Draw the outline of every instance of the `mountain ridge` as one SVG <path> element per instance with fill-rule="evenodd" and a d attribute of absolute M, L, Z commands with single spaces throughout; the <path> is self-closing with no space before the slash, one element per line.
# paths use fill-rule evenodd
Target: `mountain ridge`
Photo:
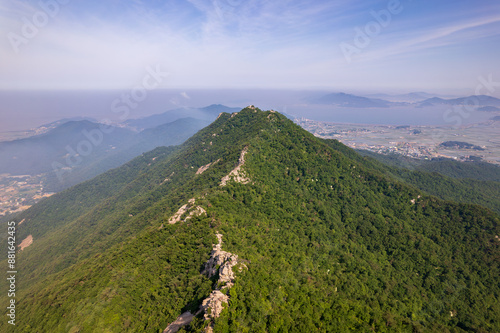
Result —
<path fill-rule="evenodd" d="M 493 331 L 499 327 L 498 285 L 494 283 L 498 276 L 498 216 L 478 206 L 456 204 L 439 200 L 405 184 L 399 183 L 334 149 L 277 113 L 249 107 L 237 113 L 220 115 L 217 120 L 177 147 L 155 149 L 138 157 L 126 165 L 46 199 L 17 217 L 20 239 L 33 235 L 33 244 L 19 254 L 20 272 L 25 272 L 19 302 L 22 330 L 41 329 L 52 332 L 106 330 L 112 331 L 163 330 L 182 313 L 197 310 L 217 281 L 201 274 L 220 233 L 224 236 L 224 250 L 245 259 L 248 270 L 235 271 L 236 279 L 228 294 L 228 304 L 211 324 L 202 315 L 196 316 L 186 330 L 198 332 L 213 324 L 214 331 L 234 330 L 333 331 L 357 330 L 396 331 L 480 330 Z M 183 219 L 173 224 L 165 223 L 191 199 L 207 213 Z M 248 182 L 229 181 L 221 187 L 222 180 L 239 165 Z M 202 173 L 196 172 L 209 164 Z"/>

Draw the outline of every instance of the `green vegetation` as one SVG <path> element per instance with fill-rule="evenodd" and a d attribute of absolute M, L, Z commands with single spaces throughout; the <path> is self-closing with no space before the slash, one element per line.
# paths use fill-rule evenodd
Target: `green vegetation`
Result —
<path fill-rule="evenodd" d="M 338 149 L 342 149 L 353 158 L 371 168 L 392 176 L 396 179 L 405 182 L 441 199 L 465 203 L 479 204 L 500 213 L 500 167 L 484 162 L 460 162 L 447 159 L 427 161 L 414 159 L 397 155 L 382 155 L 364 151 L 359 152 L 367 157 L 363 158 L 348 148 L 340 148 L 341 144 L 329 139 L 327 143 Z"/>
<path fill-rule="evenodd" d="M 214 332 L 368 332 L 500 332 L 499 242 L 499 215 L 477 205 L 454 203 L 438 199 L 396 179 L 402 174 L 387 174 L 388 167 L 372 159 L 364 158 L 338 142 L 319 140 L 279 114 L 246 108 L 236 115 L 224 114 L 178 148 L 159 148 L 143 155 L 119 168 L 44 200 L 16 218 L 24 221 L 17 232 L 20 240 L 32 233 L 35 242 L 18 255 L 19 266 L 18 321 L 16 332 L 160 332 L 183 311 L 196 310 L 215 282 L 200 274 L 220 231 L 224 238 L 223 249 L 238 255 L 248 268 L 237 272 L 229 303 L 215 323 Z M 170 226 L 167 220 L 192 197 L 207 213 Z M 246 184 L 231 182 L 222 188 L 219 181 L 235 167 L 244 147 L 248 149 L 243 169 L 250 182 Z M 199 316 L 181 331 L 202 332 L 207 323 Z M 203 174 L 196 174 L 197 168 L 216 161 Z M 7 333 L 10 328 L 4 319 L 0 324 L 0 330 Z M 0 293 L 0 304 L 6 304 L 6 293 Z M 6 290 L 6 281 L 1 281 L 1 290 Z"/>

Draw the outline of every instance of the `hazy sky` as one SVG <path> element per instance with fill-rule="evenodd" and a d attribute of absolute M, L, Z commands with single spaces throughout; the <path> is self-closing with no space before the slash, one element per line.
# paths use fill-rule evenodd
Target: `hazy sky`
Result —
<path fill-rule="evenodd" d="M 500 83 L 500 0 L 377 1 L 363 0 L 318 1 L 304 0 L 183 0 L 126 1 L 120 0 L 28 0 L 24 1 L 0 0 L 0 89 L 128 89 L 140 84 L 152 69 L 170 73 L 160 80 L 162 88 L 324 88 L 338 90 L 407 91 L 420 90 L 440 92 L 461 92 L 473 94 L 480 76 Z M 500 84 L 496 85 L 493 96 L 500 96 Z"/>

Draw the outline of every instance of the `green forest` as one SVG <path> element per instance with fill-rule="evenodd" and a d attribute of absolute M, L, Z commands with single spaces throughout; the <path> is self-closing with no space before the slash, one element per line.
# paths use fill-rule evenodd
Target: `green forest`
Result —
<path fill-rule="evenodd" d="M 471 203 L 481 205 L 500 213 L 500 167 L 486 162 L 461 162 L 448 159 L 423 160 L 410 158 L 399 155 L 386 155 L 376 154 L 366 151 L 358 151 L 359 155 L 344 146 L 341 150 L 352 158 L 368 166 L 379 170 L 387 175 L 391 175 L 397 180 L 405 182 L 441 199 L 465 203 Z M 329 140 L 325 141 L 333 147 L 342 147 L 341 143 Z M 359 154 L 364 155 L 363 159 Z"/>
<path fill-rule="evenodd" d="M 178 147 L 161 147 L 140 156 L 126 164 L 48 198 L 17 216 L 19 241 L 32 234 L 34 243 L 18 254 L 17 332 L 161 332 L 182 313 L 188 310 L 195 312 L 213 289 L 217 276 L 209 278 L 202 273 L 219 233 L 224 237 L 223 249 L 236 255 L 246 269 L 235 270 L 234 286 L 229 290 L 229 300 L 220 316 L 211 324 L 201 314 L 178 332 L 203 332 L 210 324 L 216 332 L 500 332 L 500 260 L 498 180 L 453 177 L 423 170 L 411 170 L 363 156 L 336 141 L 318 139 L 278 113 L 247 107 L 236 114 L 224 114 Z M 207 212 L 174 224 L 168 224 L 170 217 L 192 198 Z M 246 148 L 247 152 L 242 170 L 248 183 L 232 181 L 221 187 L 221 179 L 237 166 L 241 153 Z M 4 319 L 0 324 L 0 332 L 14 332 Z M 0 293 L 0 304 L 8 302 L 6 293 Z M 196 171 L 209 163 L 213 163 L 203 174 Z M 6 280 L 0 283 L 0 290 L 7 290 Z"/>

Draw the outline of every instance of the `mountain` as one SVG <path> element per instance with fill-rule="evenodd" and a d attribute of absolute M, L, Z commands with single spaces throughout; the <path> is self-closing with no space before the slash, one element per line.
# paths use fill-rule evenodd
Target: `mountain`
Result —
<path fill-rule="evenodd" d="M 219 104 L 215 104 L 201 108 L 181 108 L 168 111 L 164 113 L 137 119 L 132 119 L 124 122 L 126 125 L 137 130 L 141 130 L 155 127 L 161 124 L 169 123 L 181 118 L 194 118 L 207 121 L 214 121 L 218 115 L 223 112 L 232 113 L 241 110 L 241 108 L 232 108 Z"/>
<path fill-rule="evenodd" d="M 160 146 L 179 145 L 199 130 L 208 125 L 210 121 L 190 118 L 182 118 L 169 123 L 163 124 L 137 133 L 127 129 L 115 127 L 105 128 L 100 124 L 87 121 L 63 121 L 52 124 L 60 124 L 46 133 L 25 139 L 0 143 L 0 173 L 9 173 L 15 175 L 27 174 L 32 175 L 45 174 L 44 189 L 48 192 L 57 192 L 94 177 L 110 169 L 117 167 L 143 153 Z"/>
<path fill-rule="evenodd" d="M 113 127 L 108 130 L 113 134 L 95 138 L 101 143 L 97 144 L 92 144 L 89 140 L 88 136 L 92 133 L 101 132 L 101 125 L 85 120 L 82 121 L 71 121 L 65 122 L 43 134 L 34 136 L 28 138 L 4 142 L 0 142 L 0 154 L 1 158 L 0 167 L 0 173 L 10 173 L 15 175 L 30 174 L 37 174 L 49 172 L 53 171 L 53 163 L 66 164 L 66 157 L 71 162 L 84 165 L 90 162 L 90 158 L 84 158 L 89 155 L 104 155 L 110 152 L 114 147 L 129 143 L 135 135 L 131 130 Z"/>
<path fill-rule="evenodd" d="M 139 133 L 140 143 L 147 145 L 151 148 L 146 150 L 150 150 L 156 147 L 165 145 L 165 138 L 169 136 L 169 145 L 179 145 L 199 130 L 204 127 L 210 124 L 210 121 L 191 118 L 180 118 L 178 120 L 151 128 L 145 130 Z"/>
<path fill-rule="evenodd" d="M 69 171 L 59 173 L 51 172 L 46 175 L 45 187 L 47 191 L 56 192 L 67 188 L 94 177 L 106 171 L 119 166 L 144 153 L 157 147 L 164 146 L 178 145 L 186 140 L 203 127 L 207 126 L 210 122 L 203 120 L 191 118 L 182 118 L 169 123 L 164 124 L 134 134 L 131 140 L 121 142 L 121 145 L 116 145 L 115 149 L 104 154 L 97 154 L 89 156 L 89 163 L 83 164 L 73 168 Z"/>
<path fill-rule="evenodd" d="M 459 98 L 451 99 L 444 99 L 436 97 L 431 98 L 423 101 L 421 103 L 431 104 L 436 105 L 464 105 L 487 106 L 500 106 L 500 99 L 493 97 L 485 95 L 478 95 L 476 96 L 471 96 Z"/>
<path fill-rule="evenodd" d="M 72 117 L 70 118 L 65 118 L 46 124 L 40 126 L 35 129 L 37 131 L 43 131 L 47 132 L 68 122 L 74 121 L 72 122 L 82 121 L 97 122 L 97 120 L 93 118 L 87 117 Z M 40 133 L 38 134 L 42 134 L 44 133 Z"/>
<path fill-rule="evenodd" d="M 86 120 L 92 122 L 96 122 L 96 120 L 92 118 L 86 117 L 73 117 L 69 118 L 65 118 L 49 123 L 23 131 L 11 131 L 13 132 L 6 131 L 7 135 L 0 136 L 0 142 L 6 142 L 23 139 L 29 138 L 35 136 L 44 134 L 68 122 L 73 121 L 79 121 Z"/>
<path fill-rule="evenodd" d="M 24 241 L 24 248 L 16 257 L 19 281 L 16 299 L 16 331 L 65 332 L 173 332 L 181 321 L 190 322 L 183 331 L 308 332 L 378 331 L 383 332 L 496 332 L 500 330 L 499 216 L 483 207 L 440 200 L 387 175 L 341 143 L 318 139 L 278 113 L 248 107 L 236 114 L 224 114 L 178 147 L 161 147 L 146 153 L 120 167 L 44 200 L 16 217 L 18 239 Z M 0 322 L 0 330 L 7 332 L 10 328 L 5 320 Z M 0 293 L 0 303 L 7 304 L 7 293 Z M 1 279 L 0 288 L 8 290 L 7 279 Z"/>
<path fill-rule="evenodd" d="M 367 95 L 367 97 L 372 98 L 376 98 L 381 99 L 392 102 L 405 102 L 410 103 L 422 101 L 436 96 L 425 92 L 410 92 L 412 93 L 394 95 L 384 94 L 373 94 Z"/>
<path fill-rule="evenodd" d="M 318 104 L 333 105 L 343 107 L 366 108 L 385 108 L 390 107 L 392 103 L 382 99 L 370 98 L 348 94 L 340 92 L 341 93 L 333 93 L 317 98 L 311 99 L 310 102 L 314 104 Z"/>

